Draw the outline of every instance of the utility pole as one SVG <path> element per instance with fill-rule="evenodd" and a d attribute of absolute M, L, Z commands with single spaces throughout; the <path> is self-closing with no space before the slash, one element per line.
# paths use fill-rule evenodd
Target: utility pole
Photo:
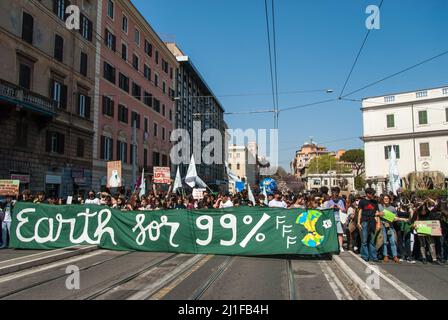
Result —
<path fill-rule="evenodd" d="M 133 157 L 132 162 L 132 181 L 134 187 L 136 183 L 137 159 L 136 152 L 137 143 L 136 140 L 136 119 L 133 120 L 132 135 L 132 153 Z"/>

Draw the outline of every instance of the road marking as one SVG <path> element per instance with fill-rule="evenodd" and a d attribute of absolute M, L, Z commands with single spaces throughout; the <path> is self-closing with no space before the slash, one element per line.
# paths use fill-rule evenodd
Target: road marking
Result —
<path fill-rule="evenodd" d="M 172 271 L 161 278 L 145 287 L 127 299 L 128 300 L 142 300 L 146 299 L 152 295 L 159 289 L 196 264 L 207 256 L 201 255 L 196 255 L 191 258 L 177 267 Z M 148 273 L 140 275 L 143 277 L 147 274 L 152 273 L 155 269 L 148 271 Z"/>
<path fill-rule="evenodd" d="M 61 253 L 66 253 L 71 252 L 67 250 L 69 249 L 73 249 L 79 246 L 79 250 L 80 249 L 86 248 L 85 249 L 93 247 L 97 247 L 96 245 L 92 246 L 84 246 L 74 245 L 76 246 L 72 246 L 60 249 L 50 251 L 46 251 L 29 255 L 27 255 L 7 260 L 2 261 L 1 260 L 0 265 L 9 263 L 10 262 L 22 259 L 33 258 L 38 257 L 36 256 L 44 255 L 50 253 L 55 253 L 52 255 L 45 256 L 45 258 L 50 258 L 58 255 Z M 23 262 L 30 262 L 35 261 L 41 259 L 33 259 L 31 260 L 27 260 Z"/>
<path fill-rule="evenodd" d="M 20 278 L 36 273 L 47 270 L 55 268 L 59 266 L 67 264 L 71 264 L 74 262 L 82 260 L 101 254 L 108 252 L 107 250 L 99 250 L 82 256 L 66 260 L 62 260 L 61 262 L 54 263 L 40 267 L 34 268 L 30 270 L 26 271 L 22 271 L 8 276 L 0 277 L 0 283 L 2 283 Z"/>
<path fill-rule="evenodd" d="M 329 263 L 322 261 L 324 262 L 319 262 L 320 267 L 330 286 L 338 299 L 339 300 L 353 300 L 353 299 L 342 283 L 337 277 L 331 269 L 328 264 Z"/>
<path fill-rule="evenodd" d="M 406 297 L 411 300 L 429 300 L 396 278 L 391 275 L 386 271 L 382 269 L 381 273 L 378 273 L 376 268 L 371 268 L 372 272 L 373 271 L 384 280 L 390 284 Z M 355 254 L 351 251 L 348 252 L 365 265 L 370 268 L 372 265 L 367 262 Z"/>
<path fill-rule="evenodd" d="M 152 296 L 151 296 L 150 300 L 160 300 L 164 297 L 174 289 L 183 281 L 187 278 L 193 273 L 195 272 L 207 262 L 212 259 L 215 255 L 210 255 L 201 260 L 190 269 L 179 277 L 178 277 L 172 282 L 167 286 L 163 288 L 157 292 Z"/>
<path fill-rule="evenodd" d="M 367 286 L 366 282 L 361 279 L 340 257 L 334 254 L 333 259 L 337 264 L 338 264 L 340 268 L 356 285 L 362 292 L 362 293 L 366 295 L 368 299 L 373 300 L 382 300 L 372 289 Z"/>

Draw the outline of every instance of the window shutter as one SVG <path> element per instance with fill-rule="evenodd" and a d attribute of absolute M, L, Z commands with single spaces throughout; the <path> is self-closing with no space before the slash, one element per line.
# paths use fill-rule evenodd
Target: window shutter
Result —
<path fill-rule="evenodd" d="M 389 147 L 387 146 L 384 147 L 385 153 L 385 159 L 388 160 L 389 158 Z"/>
<path fill-rule="evenodd" d="M 100 159 L 104 160 L 105 159 L 104 154 L 105 156 L 105 137 L 103 136 L 101 136 L 100 147 Z"/>
<path fill-rule="evenodd" d="M 61 97 L 60 108 L 65 109 L 67 108 L 67 89 L 68 89 L 66 85 L 61 85 Z"/>
<path fill-rule="evenodd" d="M 46 152 L 50 152 L 51 150 L 51 133 L 50 131 L 46 131 L 46 145 L 45 143 L 46 148 Z"/>
<path fill-rule="evenodd" d="M 80 115 L 81 115 L 81 93 L 78 92 L 77 95 L 77 114 Z"/>
<path fill-rule="evenodd" d="M 64 154 L 65 140 L 65 136 L 62 134 L 58 134 L 58 153 L 60 154 Z"/>
<path fill-rule="evenodd" d="M 52 78 L 50 81 L 50 94 L 51 100 L 55 101 L 53 100 L 55 100 L 54 90 L 55 84 L 55 82 Z"/>
<path fill-rule="evenodd" d="M 85 99 L 85 117 L 88 119 L 90 119 L 91 105 L 91 98 L 88 96 L 86 96 Z"/>
<path fill-rule="evenodd" d="M 116 36 L 113 35 L 112 38 L 113 42 L 112 40 L 112 49 L 115 53 L 116 51 Z"/>
<path fill-rule="evenodd" d="M 91 43 L 92 40 L 93 30 L 93 23 L 89 20 L 87 18 L 88 24 L 88 39 Z"/>
<path fill-rule="evenodd" d="M 121 157 L 120 152 L 120 142 L 121 141 L 117 140 L 117 144 L 116 153 L 117 157 L 115 158 L 118 160 L 123 160 L 119 157 Z"/>

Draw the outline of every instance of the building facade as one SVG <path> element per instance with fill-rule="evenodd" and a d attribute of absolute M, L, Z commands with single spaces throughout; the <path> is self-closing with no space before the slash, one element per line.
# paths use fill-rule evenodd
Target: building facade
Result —
<path fill-rule="evenodd" d="M 190 135 L 190 155 L 194 153 L 198 174 L 207 184 L 211 188 L 216 190 L 223 189 L 226 184 L 225 169 L 224 158 L 225 160 L 225 135 L 226 125 L 224 121 L 224 109 L 195 66 L 192 62 L 189 56 L 185 55 L 177 45 L 173 43 L 166 44 L 179 63 L 179 67 L 176 72 L 176 106 L 175 125 L 176 129 L 184 129 Z M 221 161 L 216 164 L 207 164 L 198 156 L 210 142 L 202 141 L 202 134 L 209 129 L 215 129 L 220 132 L 221 142 L 221 146 L 219 150 L 214 150 L 213 156 Z M 182 176 L 186 175 L 188 169 L 189 157 L 186 157 L 187 162 L 180 165 L 180 171 Z"/>
<path fill-rule="evenodd" d="M 320 146 L 312 141 L 310 142 L 305 142 L 299 150 L 297 151 L 293 160 L 291 163 L 291 168 L 292 172 L 295 176 L 300 177 L 303 175 L 305 170 L 312 159 L 319 156 L 330 154 L 326 147 Z"/>
<path fill-rule="evenodd" d="M 392 147 L 396 152 L 399 172 L 402 178 L 411 173 L 439 171 L 448 177 L 448 87 L 436 88 L 363 99 L 362 109 L 364 128 L 363 138 L 365 145 L 366 179 L 375 180 L 384 187 L 389 174 L 389 158 Z"/>
<path fill-rule="evenodd" d="M 241 146 L 233 145 L 229 146 L 228 153 L 228 157 L 227 161 L 230 170 L 234 173 L 240 178 L 249 183 L 251 186 L 255 184 L 258 185 L 260 181 L 260 173 L 259 166 L 257 161 L 258 155 L 258 145 L 254 142 L 249 142 L 247 146 Z M 230 192 L 235 193 L 235 185 L 229 182 L 229 188 Z"/>
<path fill-rule="evenodd" d="M 93 170 L 93 185 L 95 189 L 106 188 L 107 161 L 122 161 L 123 187 L 132 190 L 136 179 L 144 167 L 148 182 L 151 178 L 154 166 L 170 166 L 170 155 L 171 147 L 170 136 L 173 129 L 175 112 L 174 107 L 175 71 L 177 67 L 177 61 L 153 29 L 130 1 L 99 0 L 99 9 L 96 38 L 97 46 L 97 84 L 94 103 L 95 110 L 94 119 Z"/>
<path fill-rule="evenodd" d="M 54 0 L 30 1 L 1 0 L 0 5 L 0 123 L 3 135 L 2 144 L 3 150 L 0 154 L 0 179 L 17 179 L 21 181 L 21 190 L 28 188 L 32 192 L 45 191 L 48 196 L 63 197 L 77 193 L 83 193 L 91 187 L 92 169 L 93 120 L 94 114 L 91 102 L 95 86 L 95 45 L 93 41 L 93 30 L 97 17 L 97 2 L 81 0 Z M 65 21 L 68 15 L 64 12 L 69 4 L 77 5 L 80 10 L 80 29 L 67 29 Z"/>
<path fill-rule="evenodd" d="M 318 189 L 324 186 L 330 189 L 335 187 L 339 187 L 343 191 L 350 191 L 350 192 L 355 190 L 355 175 L 352 173 L 338 173 L 335 171 L 328 171 L 330 172 L 319 174 L 308 174 L 302 177 L 302 178 L 306 185 L 306 189 L 309 190 Z"/>

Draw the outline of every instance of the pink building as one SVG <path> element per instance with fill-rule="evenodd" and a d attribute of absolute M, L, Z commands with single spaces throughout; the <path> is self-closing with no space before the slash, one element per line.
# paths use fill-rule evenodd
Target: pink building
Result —
<path fill-rule="evenodd" d="M 170 166 L 169 156 L 171 147 L 170 136 L 173 127 L 175 112 L 174 105 L 175 71 L 177 67 L 177 61 L 149 24 L 130 1 L 102 0 L 98 15 L 100 18 L 97 27 L 97 80 L 94 104 L 94 128 L 95 134 L 93 148 L 93 172 L 92 185 L 98 190 L 106 185 L 107 161 L 122 160 L 124 186 L 128 189 L 133 186 L 132 172 L 133 154 L 132 147 L 133 125 L 136 125 L 136 141 L 137 177 L 143 168 L 151 176 L 153 166 Z"/>

